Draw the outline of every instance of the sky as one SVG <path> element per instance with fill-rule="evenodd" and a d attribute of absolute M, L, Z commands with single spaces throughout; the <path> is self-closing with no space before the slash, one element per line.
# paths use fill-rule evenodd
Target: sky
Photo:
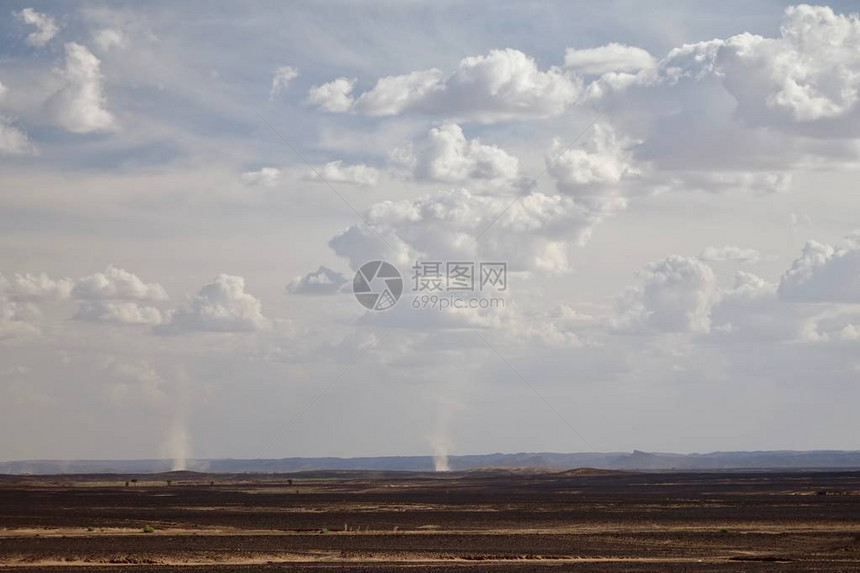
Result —
<path fill-rule="evenodd" d="M 172 458 L 267 458 L 304 456 L 435 455 L 505 452 L 670 451 L 857 449 L 860 360 L 860 198 L 856 186 L 860 152 L 860 25 L 854 4 L 627 2 L 76 2 L 2 1 L 0 13 L 0 460 Z M 430 306 L 414 269 L 430 263 L 504 264 L 506 281 L 465 293 L 444 288 Z M 368 261 L 387 261 L 402 275 L 403 294 L 390 309 L 366 309 L 352 292 L 356 273 Z M 392 285 L 370 276 L 373 293 Z"/>

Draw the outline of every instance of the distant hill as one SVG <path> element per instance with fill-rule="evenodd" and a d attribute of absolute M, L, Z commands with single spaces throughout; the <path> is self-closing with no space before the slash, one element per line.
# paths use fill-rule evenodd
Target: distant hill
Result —
<path fill-rule="evenodd" d="M 559 470 L 586 468 L 609 470 L 640 470 L 645 471 L 682 470 L 825 469 L 860 469 L 860 451 L 769 451 L 696 453 L 692 454 L 652 453 L 637 451 L 630 453 L 526 453 L 450 456 L 449 465 L 453 471 L 460 471 L 491 468 L 541 468 Z M 190 471 L 220 473 L 274 473 L 317 470 L 434 471 L 433 457 L 427 456 L 389 456 L 391 457 L 247 459 L 205 459 L 189 460 L 186 469 Z M 145 473 L 171 472 L 172 464 L 170 460 L 32 460 L 0 462 L 0 474 Z"/>

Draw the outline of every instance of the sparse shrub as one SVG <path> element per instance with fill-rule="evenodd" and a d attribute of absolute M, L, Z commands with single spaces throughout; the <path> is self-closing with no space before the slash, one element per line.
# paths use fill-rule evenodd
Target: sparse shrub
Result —
<path fill-rule="evenodd" d="M 150 525 L 145 525 L 143 528 L 143 533 L 150 534 L 148 533 L 153 533 L 155 532 L 155 528 Z"/>

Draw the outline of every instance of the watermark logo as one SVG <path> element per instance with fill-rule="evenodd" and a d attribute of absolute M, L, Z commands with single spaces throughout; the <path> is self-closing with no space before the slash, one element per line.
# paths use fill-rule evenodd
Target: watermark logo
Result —
<path fill-rule="evenodd" d="M 413 295 L 412 308 L 444 310 L 451 309 L 492 309 L 505 307 L 505 300 L 502 296 L 488 297 L 486 292 L 499 293 L 507 291 L 507 262 L 441 261 L 416 261 L 412 268 L 411 287 Z M 394 306 L 403 294 L 404 282 L 397 267 L 385 261 L 371 261 L 361 266 L 353 279 L 353 291 L 359 303 L 368 310 L 379 311 L 386 310 Z M 475 293 L 480 296 L 468 296 Z"/>
<path fill-rule="evenodd" d="M 386 310 L 394 306 L 401 297 L 403 290 L 403 280 L 397 268 L 385 261 L 370 261 L 361 266 L 355 275 L 353 282 L 353 293 L 360 304 L 369 310 L 378 311 Z"/>

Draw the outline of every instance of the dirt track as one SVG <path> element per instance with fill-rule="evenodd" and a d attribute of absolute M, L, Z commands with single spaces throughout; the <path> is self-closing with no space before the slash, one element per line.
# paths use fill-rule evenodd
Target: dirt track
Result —
<path fill-rule="evenodd" d="M 319 571 L 346 568 L 358 571 L 517 571 L 552 570 L 713 571 L 717 570 L 860 571 L 860 472 L 807 473 L 587 474 L 567 473 L 375 474 L 352 473 L 335 475 L 231 476 L 219 475 L 0 477 L 0 568 L 30 570 L 145 571 L 258 571 L 280 569 Z"/>

